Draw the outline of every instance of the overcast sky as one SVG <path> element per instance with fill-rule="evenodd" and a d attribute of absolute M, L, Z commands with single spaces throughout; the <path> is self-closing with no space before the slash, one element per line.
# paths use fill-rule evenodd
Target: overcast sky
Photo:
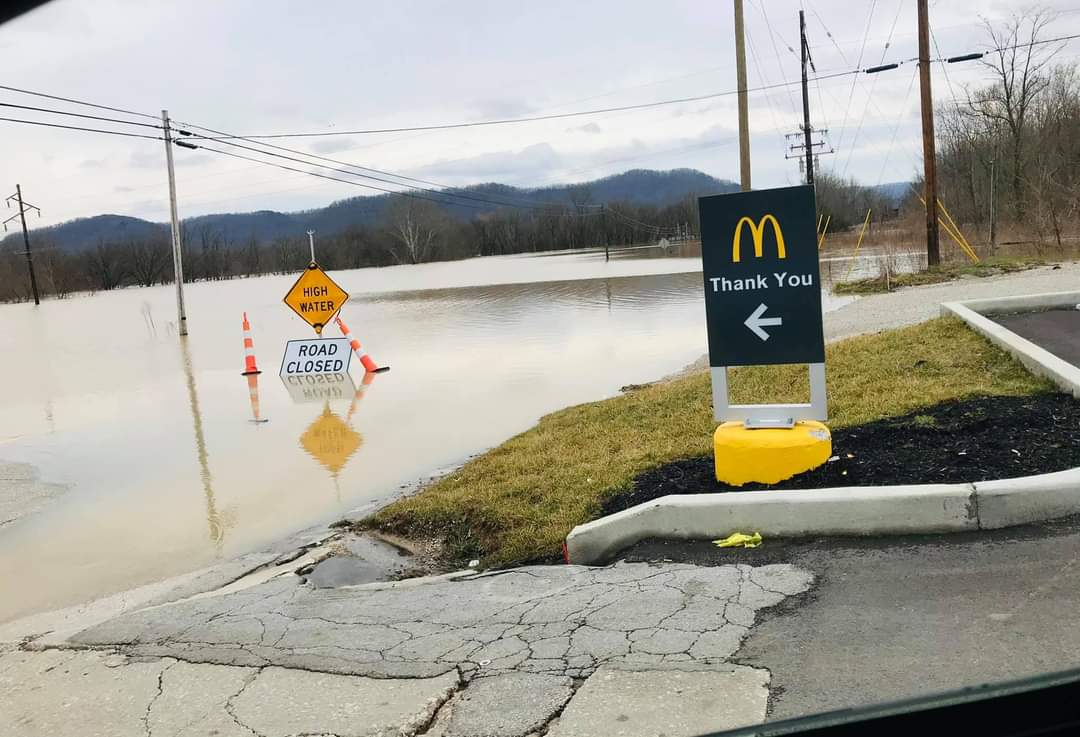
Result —
<path fill-rule="evenodd" d="M 0 27 L 1 84 L 154 114 L 167 107 L 174 119 L 243 135 L 411 126 L 578 111 L 729 91 L 735 87 L 732 5 L 731 0 L 545 0 L 321 0 L 317 2 L 278 0 L 57 0 Z M 633 168 L 694 167 L 721 178 L 738 180 L 736 97 L 731 95 L 698 102 L 548 121 L 444 131 L 280 140 L 277 144 L 452 185 L 497 181 L 524 186 L 587 180 Z M 27 199 L 43 208 L 42 225 L 108 212 L 165 221 L 168 215 L 163 143 L 0 122 L 0 190 L 22 184 Z M 799 80 L 797 10 L 805 6 L 812 52 L 820 75 L 916 57 L 916 0 L 746 0 L 750 87 Z M 909 179 L 921 164 L 915 63 L 888 73 L 833 78 L 811 86 L 813 125 L 826 129 L 835 154 L 822 158 L 822 166 L 869 184 Z M 175 150 L 181 216 L 231 211 L 306 209 L 371 191 L 204 152 Z M 795 161 L 785 160 L 785 134 L 796 130 L 802 114 L 796 85 L 750 95 L 754 187 L 793 185 L 801 178 Z M 942 55 L 951 56 L 987 47 L 979 18 L 999 19 L 1030 5 L 1000 0 L 931 0 L 931 20 Z M 989 79 L 978 63 L 952 64 L 947 71 L 954 92 Z M 1042 5 L 1062 12 L 1053 32 L 1080 33 L 1075 0 L 1046 0 Z M 95 113 L 85 108 L 0 90 L 0 102 Z M 0 115 L 80 125 L 79 121 L 0 107 Z M 940 66 L 934 68 L 934 93 L 939 102 L 950 100 L 950 88 Z M 1080 57 L 1080 39 L 1060 52 L 1063 62 Z M 153 133 L 158 131 L 82 121 L 86 125 Z"/>

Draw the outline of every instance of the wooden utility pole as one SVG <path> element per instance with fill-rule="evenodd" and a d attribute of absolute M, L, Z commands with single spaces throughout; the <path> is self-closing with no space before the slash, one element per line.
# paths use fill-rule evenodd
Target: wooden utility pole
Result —
<path fill-rule="evenodd" d="M 917 0 L 918 10 L 918 35 L 922 125 L 926 214 L 927 252 L 928 267 L 936 267 L 940 262 L 937 210 L 936 152 L 935 147 L 934 120 L 930 72 L 928 0 Z"/>
<path fill-rule="evenodd" d="M 162 114 L 163 131 L 165 144 L 170 204 L 171 236 L 173 252 L 174 275 L 176 284 L 178 331 L 180 336 L 188 336 L 183 288 L 184 279 L 183 275 L 181 235 L 178 214 L 172 146 L 173 142 L 168 111 L 163 109 Z"/>
<path fill-rule="evenodd" d="M 744 31 L 743 0 L 734 0 L 734 14 L 738 99 L 738 112 L 740 159 L 740 181 L 742 191 L 750 191 L 751 185 L 750 146 L 748 124 L 748 97 Z"/>
<path fill-rule="evenodd" d="M 26 209 L 35 209 L 40 217 L 41 212 L 39 208 L 23 200 L 21 192 L 21 185 L 17 184 L 15 194 L 7 198 L 8 206 L 14 200 L 18 207 L 18 213 L 4 221 L 4 227 L 6 231 L 6 224 L 17 217 L 20 219 L 24 240 L 25 254 L 29 275 L 32 294 L 35 305 L 40 305 L 39 292 L 33 262 L 25 215 Z"/>
<path fill-rule="evenodd" d="M 809 48 L 807 43 L 804 11 L 799 11 L 801 51 L 801 82 L 804 123 L 803 127 L 804 135 L 806 178 L 806 183 L 811 186 L 815 184 L 814 171 L 814 155 L 812 141 L 812 131 L 810 119 L 807 70 L 809 58 Z"/>

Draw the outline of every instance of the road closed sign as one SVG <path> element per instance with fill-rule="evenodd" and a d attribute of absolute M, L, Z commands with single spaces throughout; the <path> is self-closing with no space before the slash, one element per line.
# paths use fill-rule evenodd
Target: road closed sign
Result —
<path fill-rule="evenodd" d="M 699 198 L 705 296 L 710 363 L 713 367 L 726 366 L 807 363 L 824 363 L 820 276 L 817 244 L 815 195 L 811 185 L 710 196 Z"/>
<path fill-rule="evenodd" d="M 317 334 L 321 334 L 322 330 L 340 309 L 349 295 L 339 286 L 316 264 L 312 263 L 300 276 L 286 294 L 284 301 L 299 316 L 315 329 Z"/>
<path fill-rule="evenodd" d="M 328 338 L 324 339 L 288 340 L 279 373 L 283 377 L 322 374 L 342 374 L 347 373 L 352 352 L 349 340 L 344 338 Z"/>

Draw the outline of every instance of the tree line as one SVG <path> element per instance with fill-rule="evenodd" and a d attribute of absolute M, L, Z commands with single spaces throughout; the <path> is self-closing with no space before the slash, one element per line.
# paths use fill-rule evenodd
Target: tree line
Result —
<path fill-rule="evenodd" d="M 962 90 L 951 103 L 940 108 L 937 119 L 939 195 L 957 220 L 978 226 L 989 241 L 991 220 L 1020 227 L 1033 242 L 1055 242 L 1058 247 L 1077 232 L 1077 217 L 1080 204 L 1080 76 L 1076 62 L 1059 59 L 1064 42 L 1052 43 L 1055 14 L 1041 9 L 1015 14 L 998 26 L 984 21 L 985 38 L 994 49 L 980 61 L 993 81 L 989 84 Z"/>
<path fill-rule="evenodd" d="M 466 222 L 453 217 L 434 201 L 400 196 L 383 213 L 377 225 L 353 225 L 338 233 L 317 236 L 317 259 L 324 269 L 337 270 L 531 252 L 606 246 L 614 248 L 656 242 L 662 237 L 687 234 L 697 223 L 697 195 L 690 195 L 672 205 L 662 206 L 623 202 L 595 204 L 587 188 L 578 188 L 568 204 L 523 209 L 507 208 L 479 215 Z M 77 252 L 69 252 L 45 238 L 34 238 L 32 252 L 39 289 L 43 295 L 62 298 L 75 293 L 106 291 L 124 287 L 144 287 L 172 283 L 174 276 L 171 242 L 167 233 L 147 238 L 105 241 Z M 305 233 L 264 242 L 252 237 L 238 241 L 214 226 L 181 227 L 182 257 L 185 281 L 211 281 L 258 275 L 300 272 L 307 264 L 311 255 Z M 31 299 L 24 253 L 19 240 L 17 249 L 0 250 L 0 301 L 11 302 Z"/>

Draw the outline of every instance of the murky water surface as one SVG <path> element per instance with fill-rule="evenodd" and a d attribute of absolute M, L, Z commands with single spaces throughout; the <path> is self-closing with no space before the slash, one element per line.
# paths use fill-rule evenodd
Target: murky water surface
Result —
<path fill-rule="evenodd" d="M 71 489 L 36 513 L 0 527 L 0 620 L 82 601 L 211 564 L 321 522 L 385 502 L 407 485 L 525 430 L 543 414 L 565 406 L 613 395 L 625 384 L 649 381 L 680 368 L 706 351 L 700 258 L 691 253 L 646 249 L 616 254 L 606 263 L 602 251 L 475 259 L 471 261 L 336 272 L 333 277 L 353 296 L 341 314 L 376 360 L 393 367 L 365 387 L 356 359 L 350 377 L 316 383 L 285 383 L 277 374 L 286 340 L 314 335 L 281 301 L 295 275 L 188 285 L 186 289 L 190 336 L 181 341 L 175 333 L 175 291 L 170 287 L 124 290 L 32 305 L 0 306 L 0 343 L 3 347 L 0 389 L 0 460 L 33 463 L 45 481 L 66 483 Z M 261 375 L 253 388 L 242 375 L 241 312 L 248 311 Z M 252 388 L 257 390 L 261 423 L 253 423 Z"/>

